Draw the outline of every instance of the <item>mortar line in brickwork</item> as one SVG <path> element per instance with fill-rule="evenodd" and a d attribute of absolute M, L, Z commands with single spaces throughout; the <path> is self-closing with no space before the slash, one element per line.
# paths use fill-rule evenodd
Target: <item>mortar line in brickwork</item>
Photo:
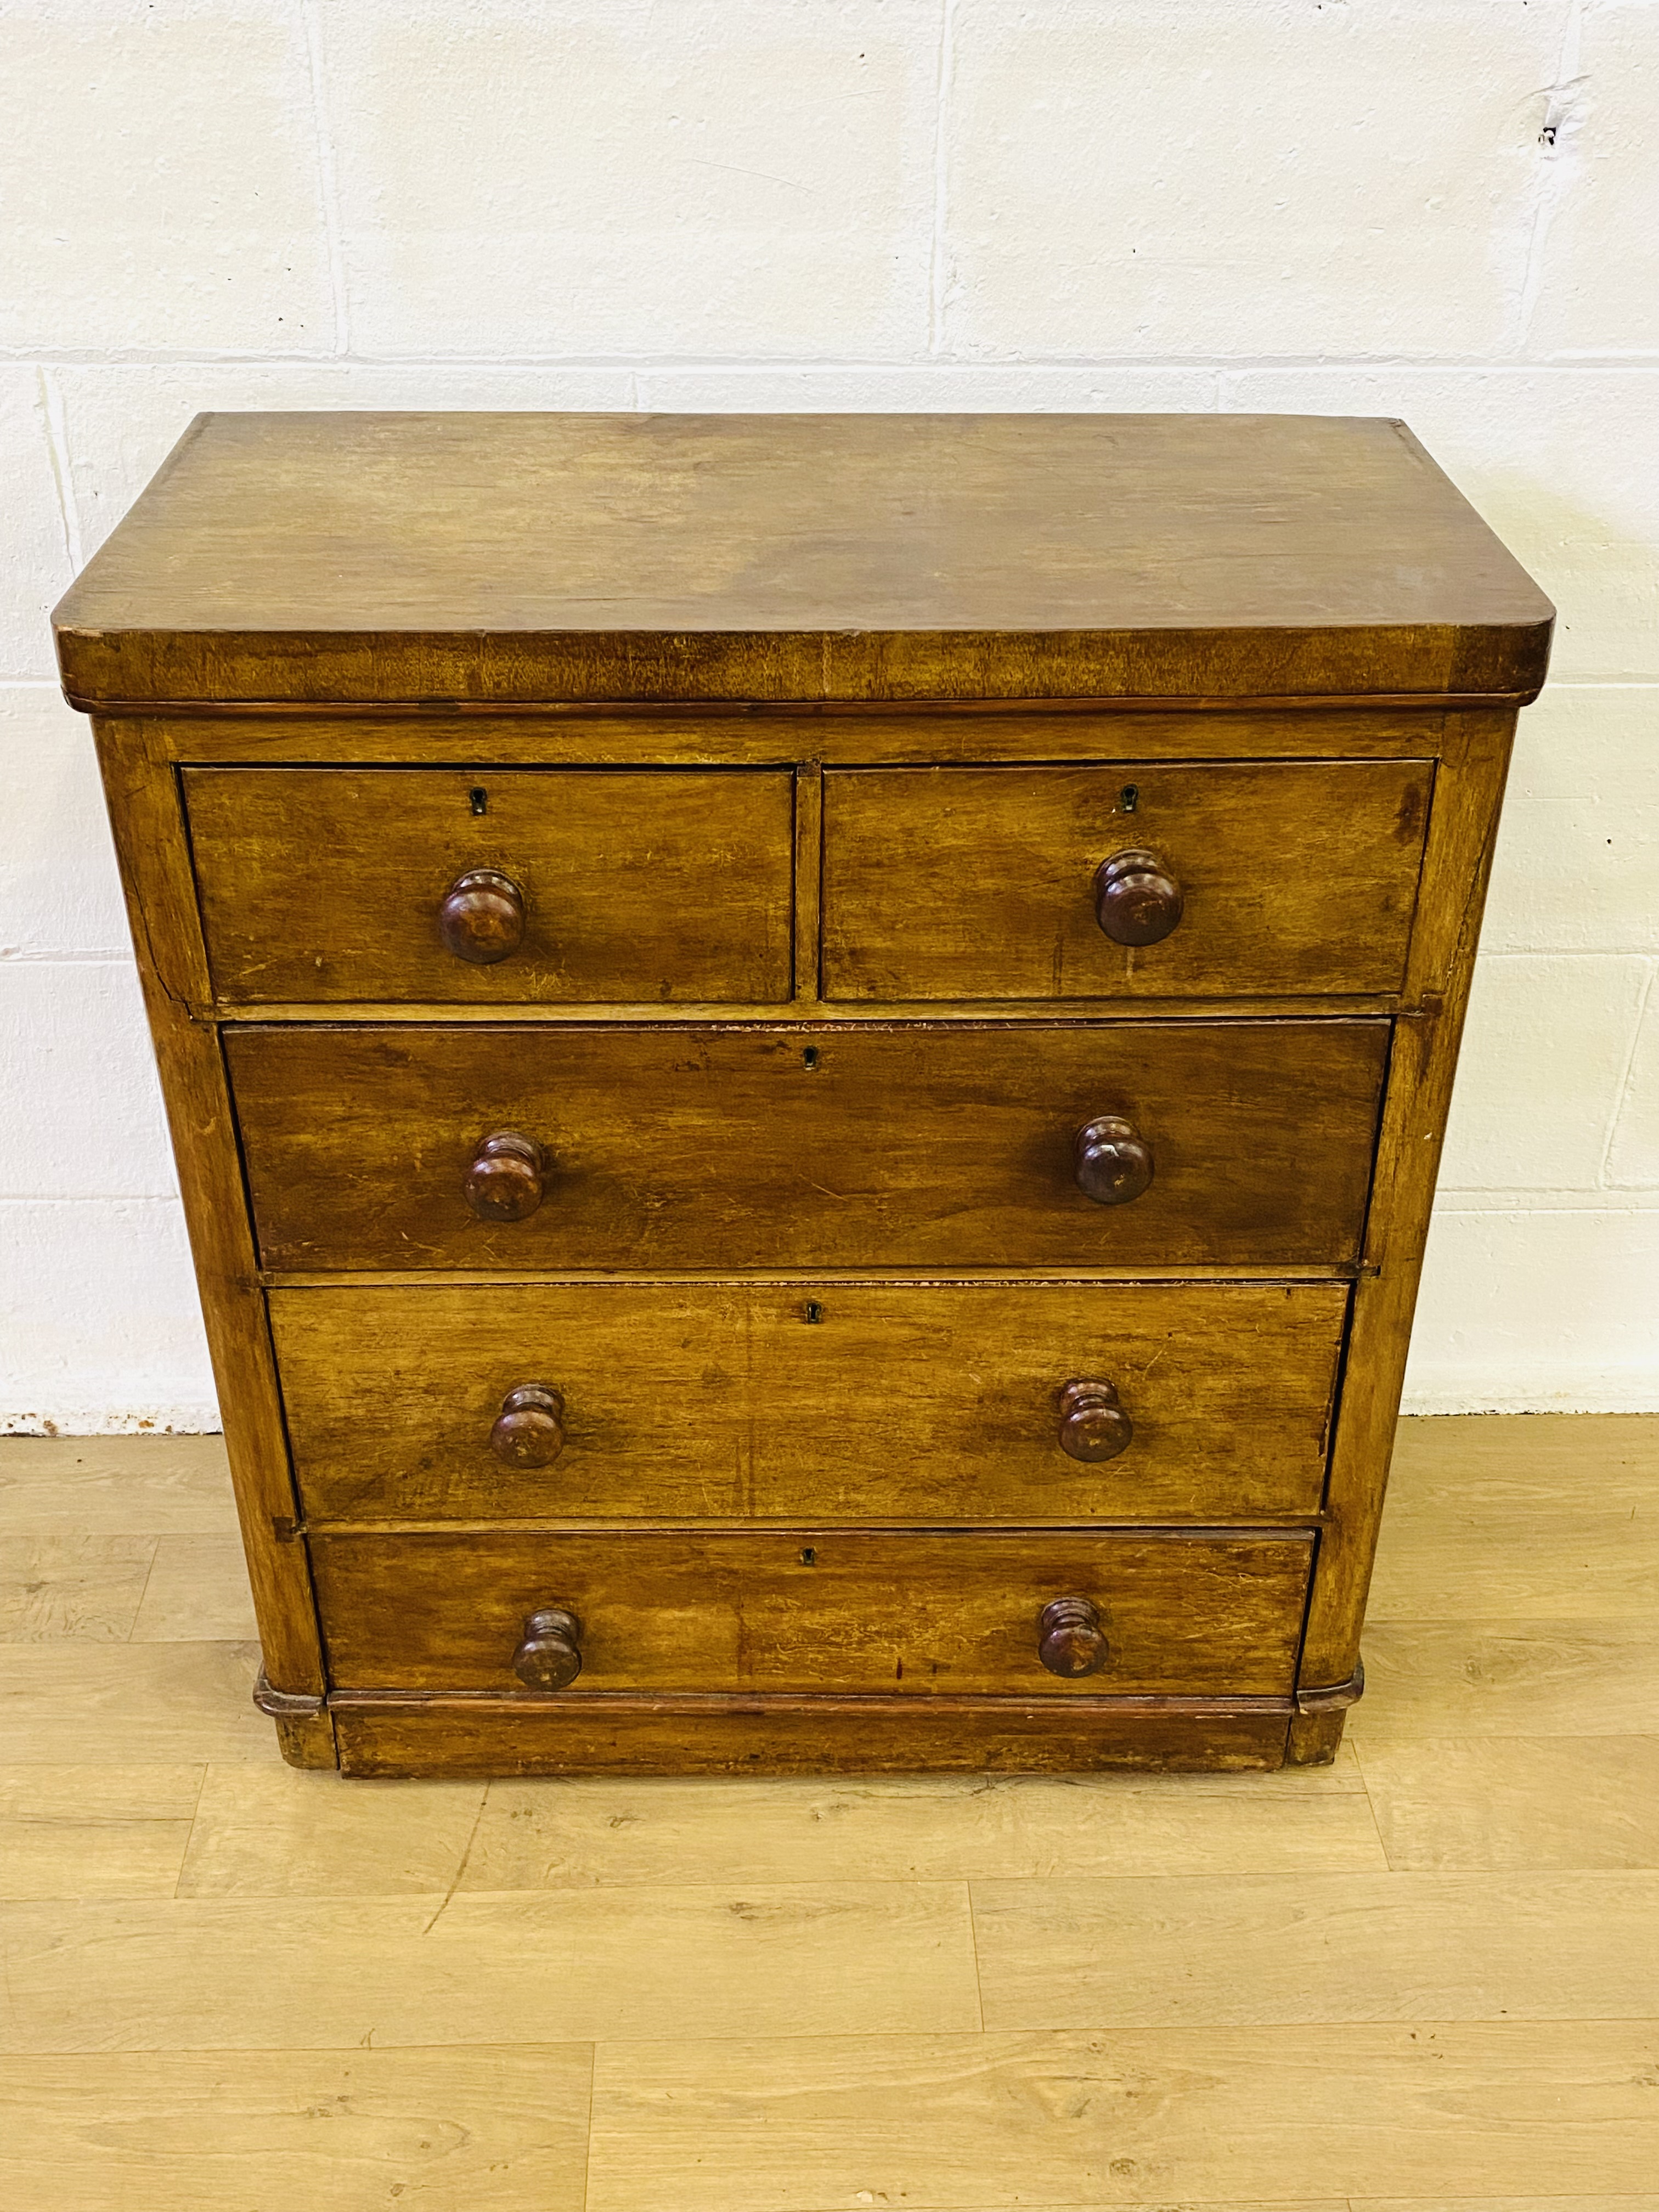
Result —
<path fill-rule="evenodd" d="M 647 378 L 659 374 L 745 378 L 821 374 L 912 375 L 919 379 L 990 378 L 1000 375 L 1193 373 L 1231 379 L 1293 371 L 1337 377 L 1385 373 L 1420 378 L 1450 374 L 1494 375 L 1648 374 L 1659 368 L 1659 349 L 1636 353 L 1587 353 L 1532 360 L 1491 356 L 1261 356 L 1233 357 L 1030 355 L 970 360 L 915 356 L 878 359 L 842 357 L 710 360 L 705 357 L 526 355 L 473 356 L 443 354 L 127 349 L 85 349 L 37 347 L 0 349 L 0 364 L 68 367 L 290 366 L 299 369 L 328 367 L 468 372 L 533 369 L 574 373 L 601 371 Z"/>
<path fill-rule="evenodd" d="M 60 390 L 46 366 L 38 365 L 37 381 L 46 428 L 50 460 L 58 509 L 59 525 L 71 572 L 78 574 L 85 560 L 73 485 L 70 446 Z"/>
<path fill-rule="evenodd" d="M 1585 1218 L 1629 1220 L 1659 1211 L 1651 1186 L 1636 1185 L 1570 1194 L 1585 1201 L 1571 1205 L 1510 1202 L 1512 1194 L 1459 1191 L 1444 1194 L 1460 1202 L 1444 1206 L 1437 1202 L 1433 1219 L 1533 1221 Z M 1482 1196 L 1492 1198 L 1492 1204 L 1475 1204 L 1466 1202 Z M 1549 1194 L 1534 1193 L 1523 1194 L 1539 1202 Z"/>
<path fill-rule="evenodd" d="M 1616 1186 L 1446 1186 L 1436 1192 L 1437 1210 L 1480 1213 L 1509 1211 L 1559 1212 L 1582 1211 L 1596 1212 L 1650 1211 L 1654 1185 Z M 1584 1202 L 1566 1206 L 1541 1203 L 1557 1198 Z M 1609 1205 L 1609 1199 L 1620 1202 Z"/>
<path fill-rule="evenodd" d="M 947 125 L 952 82 L 955 0 L 940 0 L 939 51 L 935 94 L 936 106 L 933 170 L 933 202 L 929 278 L 929 355 L 938 357 L 943 351 L 949 292 L 948 213 L 949 143 Z"/>
<path fill-rule="evenodd" d="M 1615 1091 L 1614 1102 L 1607 1123 L 1596 1178 L 1597 1190 L 1615 1196 L 1624 1189 L 1644 1188 L 1641 1186 L 1620 1186 L 1612 1181 L 1610 1173 L 1612 1156 L 1624 1109 L 1631 1094 L 1636 1063 L 1650 1006 L 1654 996 L 1656 975 L 1659 975 L 1659 963 L 1652 963 L 1650 968 L 1629 1039 L 1628 1048 Z"/>
<path fill-rule="evenodd" d="M 1550 958 L 1595 960 L 1611 958 L 1652 958 L 1651 948 L 1644 945 L 1553 945 L 1547 943 L 1537 945 L 1510 945 L 1485 951 L 1480 955 L 1483 966 L 1505 961 L 1531 961 L 1544 956 Z"/>
<path fill-rule="evenodd" d="M 28 948 L 0 946 L 0 971 L 28 967 L 117 968 L 125 974 L 131 965 L 131 952 L 127 947 L 85 951 L 70 948 L 32 950 Z"/>
<path fill-rule="evenodd" d="M 70 1194 L 0 1192 L 0 1209 L 32 1208 L 63 1208 L 89 1206 L 164 1206 L 173 1210 L 182 1206 L 177 1192 L 94 1190 Z"/>
<path fill-rule="evenodd" d="M 329 114 L 326 70 L 321 24 L 315 0 L 301 0 L 301 12 L 306 42 L 311 87 L 313 133 L 317 155 L 319 193 L 326 241 L 335 328 L 335 357 L 349 355 L 349 320 L 335 150 Z"/>
<path fill-rule="evenodd" d="M 1565 198 L 1571 175 L 1565 159 L 1569 148 L 1574 94 L 1577 83 L 1584 0 L 1569 0 L 1554 79 L 1547 91 L 1545 115 L 1540 135 L 1540 151 L 1522 280 L 1516 296 L 1511 350 L 1518 354 L 1524 349 L 1543 284 L 1545 252 L 1550 231 Z"/>

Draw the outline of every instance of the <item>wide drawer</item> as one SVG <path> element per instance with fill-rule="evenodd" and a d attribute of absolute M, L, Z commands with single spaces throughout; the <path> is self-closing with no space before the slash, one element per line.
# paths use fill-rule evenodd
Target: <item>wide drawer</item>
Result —
<path fill-rule="evenodd" d="M 311 1548 L 333 1686 L 481 1690 L 538 1694 L 535 1662 L 553 1639 L 527 1626 L 544 1610 L 568 1614 L 581 1671 L 560 1696 L 600 1691 L 1004 1692 L 1285 1695 L 1293 1683 L 1313 1539 L 1303 1530 L 1228 1535 L 1054 1533 L 884 1534 L 808 1529 L 775 1534 L 343 1534 L 313 1538 Z M 1104 1644 L 1104 1663 L 1073 1679 L 1048 1671 L 1040 1655 L 1044 1612 L 1067 1598 L 1090 1607 Z"/>
<path fill-rule="evenodd" d="M 830 1520 L 892 1522 L 1241 1520 L 1310 1515 L 1322 1503 L 1326 1434 L 1347 1297 L 1344 1285 L 886 1285 L 544 1284 L 276 1290 L 269 1300 L 296 1475 L 309 1520 Z"/>
<path fill-rule="evenodd" d="M 860 769 L 828 772 L 824 781 L 823 989 L 831 1000 L 969 1000 L 1396 993 L 1401 986 L 1431 787 L 1431 762 L 1392 761 Z"/>
<path fill-rule="evenodd" d="M 230 1003 L 774 1002 L 792 991 L 793 778 L 788 770 L 196 769 L 182 775 L 213 986 Z"/>
<path fill-rule="evenodd" d="M 1157 1023 L 706 1030 L 389 1026 L 237 1028 L 225 1036 L 263 1260 L 272 1269 L 644 1269 L 941 1266 L 951 1270 L 1230 1266 L 1285 1271 L 1352 1262 L 1358 1250 L 1389 1024 L 1377 1021 Z M 1150 1182 L 1129 1202 L 1098 1203 L 1079 1186 L 1081 1134 L 1106 1122 L 1121 1133 L 1102 1140 L 1119 1165 L 1149 1169 Z M 526 1209 L 512 1220 L 472 1210 L 507 1203 Z"/>

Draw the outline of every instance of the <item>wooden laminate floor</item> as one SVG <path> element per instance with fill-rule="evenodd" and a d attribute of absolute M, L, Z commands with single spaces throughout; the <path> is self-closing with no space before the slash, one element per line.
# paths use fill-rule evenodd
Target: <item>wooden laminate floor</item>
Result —
<path fill-rule="evenodd" d="M 248 1698 L 257 1659 L 222 1455 L 216 1438 L 0 1443 L 0 2205 L 25 2212 L 982 2212 L 1158 2205 L 1659 2212 L 1659 1416 L 1410 1422 L 1402 1438 L 1365 1651 L 1370 1687 L 1334 1768 L 1269 1778 L 356 1784 L 287 1770 Z"/>

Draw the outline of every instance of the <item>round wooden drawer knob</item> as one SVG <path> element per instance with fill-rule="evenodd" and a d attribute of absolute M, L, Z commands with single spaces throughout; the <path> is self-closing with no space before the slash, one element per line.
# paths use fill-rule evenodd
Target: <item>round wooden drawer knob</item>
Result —
<path fill-rule="evenodd" d="M 513 1669 L 519 1680 L 527 1687 L 540 1691 L 558 1691 L 569 1686 L 580 1674 L 582 1664 L 580 1624 L 573 1614 L 561 1608 L 544 1608 L 534 1612 L 525 1620 L 523 1637 L 514 1655 Z"/>
<path fill-rule="evenodd" d="M 1153 1158 L 1150 1148 L 1131 1123 L 1119 1116 L 1109 1115 L 1095 1118 L 1078 1131 L 1074 1141 L 1074 1170 L 1077 1186 L 1090 1199 L 1101 1205 L 1121 1205 L 1141 1197 L 1153 1180 Z"/>
<path fill-rule="evenodd" d="M 547 1162 L 540 1145 L 515 1131 L 502 1131 L 491 1133 L 480 1143 L 471 1163 L 463 1188 L 467 1204 L 477 1217 L 486 1221 L 521 1221 L 533 1213 L 543 1201 Z"/>
<path fill-rule="evenodd" d="M 1108 1661 L 1109 1647 L 1097 1606 L 1086 1598 L 1066 1595 L 1048 1602 L 1039 1617 L 1038 1656 L 1048 1672 L 1069 1680 L 1097 1673 Z"/>
<path fill-rule="evenodd" d="M 465 872 L 452 884 L 439 909 L 439 930 L 445 945 L 453 955 L 473 964 L 492 964 L 505 959 L 516 951 L 523 939 L 526 915 L 524 897 L 520 887 L 507 877 L 489 869 Z"/>
<path fill-rule="evenodd" d="M 565 1404 L 560 1393 L 550 1386 L 531 1384 L 515 1388 L 506 1395 L 489 1436 L 490 1448 L 501 1461 L 514 1468 L 537 1468 L 552 1464 L 559 1456 L 566 1442 L 562 1422 Z"/>
<path fill-rule="evenodd" d="M 1061 1394 L 1059 1440 L 1061 1449 L 1076 1461 L 1092 1464 L 1111 1460 L 1127 1449 L 1134 1431 L 1130 1416 L 1120 1403 L 1118 1391 L 1112 1382 L 1075 1379 L 1066 1385 Z"/>
<path fill-rule="evenodd" d="M 1103 932 L 1115 942 L 1129 947 L 1152 945 L 1168 937 L 1182 920 L 1183 896 L 1180 885 L 1155 854 L 1139 848 L 1113 854 L 1098 867 L 1094 880 L 1097 919 Z"/>

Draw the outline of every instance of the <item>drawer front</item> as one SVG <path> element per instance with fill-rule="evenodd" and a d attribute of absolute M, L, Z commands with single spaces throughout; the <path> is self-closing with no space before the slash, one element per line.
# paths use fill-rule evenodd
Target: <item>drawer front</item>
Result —
<path fill-rule="evenodd" d="M 781 1002 L 792 993 L 793 778 L 787 770 L 202 769 L 182 776 L 214 988 L 230 1003 Z"/>
<path fill-rule="evenodd" d="M 617 1690 L 1043 1693 L 1286 1694 L 1292 1686 L 1313 1540 L 1300 1530 L 1246 1535 L 1034 1534 L 885 1534 L 805 1529 L 778 1534 L 332 1534 L 311 1540 L 333 1686 L 515 1692 L 553 1686 L 538 1665 L 554 1638 L 526 1632 L 532 1616 L 545 1610 L 568 1614 L 581 1671 L 560 1695 Z M 1092 1608 L 1066 1639 L 1095 1669 L 1072 1678 L 1049 1671 L 1040 1654 L 1044 1610 L 1066 1598 Z"/>
<path fill-rule="evenodd" d="M 591 1284 L 286 1290 L 270 1296 L 295 1469 L 308 1519 L 825 1520 L 895 1522 L 1217 1521 L 1307 1516 L 1322 1503 L 1326 1431 L 1348 1292 L 1340 1285 L 826 1285 Z"/>
<path fill-rule="evenodd" d="M 1224 1265 L 1284 1271 L 1351 1262 L 1358 1248 L 1389 1025 L 1377 1021 L 702 1030 L 249 1025 L 227 1033 L 226 1044 L 264 1261 L 272 1269 L 617 1269 L 942 1266 L 951 1270 Z M 1079 1185 L 1115 1161 L 1133 1200 L 1099 1203 Z M 520 1218 L 479 1218 L 473 1206 L 522 1207 Z"/>
<path fill-rule="evenodd" d="M 824 785 L 823 979 L 831 1000 L 964 1000 L 1395 993 L 1401 986 L 1431 788 L 1431 762 L 1355 763 L 903 769 L 829 772 Z M 1098 878 L 1104 865 L 1131 851 L 1151 856 Z"/>

